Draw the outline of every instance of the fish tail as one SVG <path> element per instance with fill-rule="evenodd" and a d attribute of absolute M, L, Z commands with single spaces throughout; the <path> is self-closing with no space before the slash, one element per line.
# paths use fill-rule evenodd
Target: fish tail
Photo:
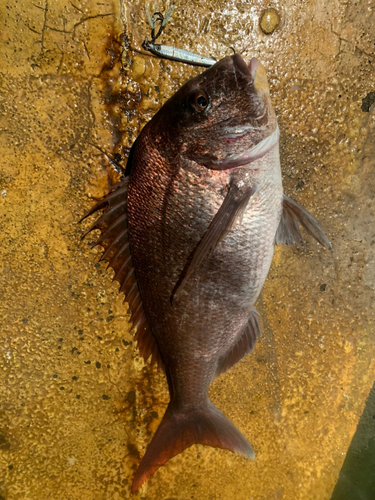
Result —
<path fill-rule="evenodd" d="M 245 438 L 229 419 L 228 419 L 208 400 L 206 405 L 202 408 L 185 411 L 180 410 L 170 403 L 162 420 L 135 474 L 132 485 L 132 493 L 136 492 L 148 478 L 161 466 L 193 444 L 201 444 L 224 449 L 241 454 L 247 458 L 254 459 L 255 455 L 251 446 Z"/>

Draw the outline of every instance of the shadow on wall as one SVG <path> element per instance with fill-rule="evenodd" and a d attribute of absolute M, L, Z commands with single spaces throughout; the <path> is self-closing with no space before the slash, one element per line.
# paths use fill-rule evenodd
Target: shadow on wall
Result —
<path fill-rule="evenodd" d="M 374 500 L 375 496 L 375 395 L 375 382 L 367 399 L 365 408 L 358 425 L 357 430 L 352 440 L 337 483 L 332 496 L 330 500 Z"/>

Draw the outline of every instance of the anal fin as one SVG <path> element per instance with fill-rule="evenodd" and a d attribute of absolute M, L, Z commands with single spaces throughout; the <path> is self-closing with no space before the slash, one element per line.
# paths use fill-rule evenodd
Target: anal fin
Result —
<path fill-rule="evenodd" d="M 232 348 L 219 362 L 216 372 L 216 377 L 226 372 L 238 362 L 247 354 L 253 350 L 257 338 L 261 335 L 261 331 L 257 316 L 259 315 L 254 308 L 236 344 Z"/>
<path fill-rule="evenodd" d="M 276 244 L 292 245 L 296 244 L 298 248 L 305 246 L 304 240 L 300 230 L 299 225 L 303 227 L 309 235 L 316 239 L 321 245 L 328 249 L 332 249 L 331 244 L 321 228 L 319 223 L 312 214 L 292 199 L 284 195 L 283 198 L 283 209 L 281 218 L 276 235 Z"/>

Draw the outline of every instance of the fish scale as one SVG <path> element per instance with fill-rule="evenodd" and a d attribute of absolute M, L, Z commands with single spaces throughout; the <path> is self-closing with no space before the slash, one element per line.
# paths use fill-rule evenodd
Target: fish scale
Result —
<path fill-rule="evenodd" d="M 103 210 L 103 214 L 90 229 L 100 229 L 102 233 L 98 241 L 105 249 L 104 257 L 113 269 L 128 302 L 139 350 L 146 361 L 150 358 L 165 371 L 171 400 L 133 479 L 132 492 L 137 491 L 147 478 L 171 458 L 195 443 L 227 449 L 253 459 L 255 455 L 250 444 L 235 426 L 209 401 L 208 394 L 209 386 L 216 377 L 228 370 L 252 350 L 260 331 L 257 312 L 254 307 L 270 267 L 275 243 L 304 245 L 300 225 L 323 246 L 330 249 L 330 244 L 315 218 L 300 205 L 283 194 L 279 155 L 279 132 L 275 113 L 271 104 L 265 70 L 254 57 L 247 65 L 238 53 L 221 60 L 205 72 L 189 81 L 170 99 L 144 128 L 133 146 L 126 170 L 129 177 L 87 213 Z"/>

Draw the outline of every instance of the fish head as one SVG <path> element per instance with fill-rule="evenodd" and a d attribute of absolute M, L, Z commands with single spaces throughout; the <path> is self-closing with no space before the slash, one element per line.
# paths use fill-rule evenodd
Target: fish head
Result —
<path fill-rule="evenodd" d="M 267 148 L 262 147 L 263 154 L 254 154 L 255 146 L 265 144 L 265 140 L 271 136 L 278 141 L 277 119 L 271 103 L 267 78 L 265 70 L 261 63 L 253 57 L 248 65 L 238 53 L 224 58 L 198 76 L 189 81 L 167 102 L 154 118 L 153 135 L 162 148 L 172 157 L 181 156 L 213 170 L 224 170 L 246 165 L 263 155 Z"/>

